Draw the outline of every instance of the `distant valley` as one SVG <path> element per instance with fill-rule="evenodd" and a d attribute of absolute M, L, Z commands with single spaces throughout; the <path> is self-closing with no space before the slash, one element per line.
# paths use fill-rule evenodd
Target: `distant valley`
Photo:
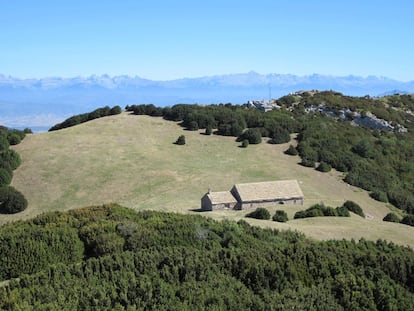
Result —
<path fill-rule="evenodd" d="M 414 92 L 414 81 L 402 82 L 388 78 L 371 76 L 367 77 L 349 76 L 342 77 L 316 74 L 307 76 L 299 76 L 287 74 L 270 74 L 264 75 L 254 72 L 248 73 L 212 76 L 196 78 L 188 78 L 166 81 L 157 81 L 128 76 L 117 76 L 111 77 L 107 75 L 85 77 L 63 78 L 56 77 L 39 79 L 21 79 L 8 76 L 0 75 L 0 124 L 10 127 L 21 128 L 29 127 L 35 131 L 44 131 L 53 125 L 72 115 L 107 105 L 126 105 L 146 103 L 152 103 L 158 106 L 166 106 L 181 103 L 197 103 L 201 104 L 224 103 L 242 104 L 252 99 L 261 99 L 276 98 L 298 90 L 307 90 L 311 89 L 328 90 L 332 89 L 348 95 L 359 96 L 369 95 L 374 96 Z"/>

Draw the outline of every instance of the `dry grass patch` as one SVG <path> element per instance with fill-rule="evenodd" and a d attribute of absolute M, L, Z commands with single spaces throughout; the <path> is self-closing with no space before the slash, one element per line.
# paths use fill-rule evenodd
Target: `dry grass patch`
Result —
<path fill-rule="evenodd" d="M 29 201 L 28 209 L 17 215 L 0 215 L 0 223 L 31 217 L 46 211 L 65 210 L 92 205 L 113 202 L 138 210 L 149 209 L 189 213 L 200 207 L 200 199 L 209 187 L 213 191 L 228 191 L 234 184 L 285 179 L 297 179 L 305 196 L 305 207 L 295 207 L 287 205 L 275 207 L 286 211 L 291 219 L 295 211 L 321 202 L 334 207 L 341 205 L 346 200 L 352 200 L 359 204 L 372 219 L 366 220 L 352 218 L 348 220 L 336 219 L 334 223 L 326 218 L 307 220 L 290 221 L 286 224 L 262 221 L 257 224 L 302 231 L 314 238 L 351 238 L 361 234 L 367 237 L 388 239 L 394 232 L 397 240 L 400 234 L 400 244 L 414 245 L 414 240 L 406 235 L 414 236 L 414 228 L 381 222 L 390 209 L 385 204 L 372 200 L 365 191 L 345 184 L 338 172 L 321 173 L 315 170 L 298 165 L 300 158 L 283 154 L 290 144 L 277 145 L 263 144 L 240 148 L 234 137 L 212 136 L 201 135 L 204 131 L 185 131 L 175 123 L 158 118 L 143 116 L 124 114 L 99 119 L 60 131 L 31 135 L 14 148 L 20 153 L 23 163 L 15 172 L 12 185 L 22 191 Z M 218 219 L 224 218 L 237 219 L 243 218 L 243 212 L 223 212 L 201 213 Z M 173 144 L 179 135 L 186 135 L 186 145 L 178 146 Z"/>

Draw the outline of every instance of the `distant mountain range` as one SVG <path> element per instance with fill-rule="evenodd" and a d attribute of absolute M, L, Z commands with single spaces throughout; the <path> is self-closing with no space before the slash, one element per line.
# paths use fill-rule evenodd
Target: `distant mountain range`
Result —
<path fill-rule="evenodd" d="M 10 127 L 29 127 L 40 130 L 53 125 L 72 115 L 89 111 L 98 107 L 119 105 L 123 107 L 131 104 L 152 103 L 158 106 L 165 106 L 180 103 L 196 103 L 205 104 L 230 102 L 234 104 L 241 104 L 253 99 L 260 99 L 277 98 L 294 91 L 315 89 L 322 90 L 335 90 L 348 95 L 358 96 L 369 95 L 374 96 L 398 93 L 414 93 L 414 81 L 403 82 L 384 77 L 334 76 L 314 74 L 307 76 L 299 76 L 288 74 L 270 74 L 264 75 L 253 72 L 247 73 L 222 75 L 193 78 L 188 78 L 166 81 L 155 81 L 141 78 L 137 76 L 116 76 L 112 77 L 107 75 L 85 77 L 63 78 L 56 77 L 37 79 L 21 79 L 0 74 L 0 124 Z"/>

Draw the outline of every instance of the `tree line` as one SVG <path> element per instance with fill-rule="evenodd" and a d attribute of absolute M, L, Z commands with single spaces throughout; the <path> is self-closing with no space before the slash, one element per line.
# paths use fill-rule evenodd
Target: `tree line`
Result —
<path fill-rule="evenodd" d="M 237 137 L 238 141 L 246 140 L 251 144 L 256 144 L 260 143 L 262 137 L 268 137 L 270 143 L 286 143 L 291 139 L 289 134 L 299 130 L 300 124 L 294 120 L 291 113 L 286 110 L 275 110 L 265 114 L 258 110 L 252 109 L 248 109 L 246 105 L 234 105 L 230 104 L 208 105 L 204 106 L 184 104 L 178 104 L 171 107 L 156 107 L 152 104 L 148 104 L 127 106 L 126 110 L 138 115 L 158 116 L 170 121 L 180 122 L 180 125 L 189 130 L 194 130 L 205 129 L 207 135 L 211 134 L 212 130 L 215 129 L 215 134 L 220 135 Z"/>
<path fill-rule="evenodd" d="M 21 164 L 21 160 L 19 154 L 9 147 L 18 144 L 24 139 L 26 133 L 31 133 L 30 129 L 21 130 L 9 129 L 0 125 L 0 213 L 5 214 L 11 214 L 19 212 L 27 208 L 27 201 L 23 194 L 10 185 L 13 177 L 13 171 Z"/>
<path fill-rule="evenodd" d="M 104 106 L 106 107 L 99 108 L 94 110 L 94 111 L 87 113 L 80 114 L 72 116 L 62 122 L 55 125 L 48 130 L 50 131 L 54 131 L 70 127 L 89 121 L 99 118 L 105 117 L 108 116 L 120 114 L 122 110 L 120 106 L 115 106 L 111 108 L 108 106 Z"/>

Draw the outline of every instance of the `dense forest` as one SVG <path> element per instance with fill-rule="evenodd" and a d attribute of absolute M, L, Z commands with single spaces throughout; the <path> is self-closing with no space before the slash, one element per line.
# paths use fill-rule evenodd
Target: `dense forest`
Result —
<path fill-rule="evenodd" d="M 217 222 L 205 217 L 145 211 L 139 212 L 113 205 L 42 214 L 31 220 L 5 225 L 0 228 L 0 280 L 10 280 L 0 286 L 0 310 L 7 310 L 271 310 L 414 310 L 414 250 L 382 241 L 334 241 L 318 242 L 309 240 L 297 232 L 263 229 L 251 226 L 244 221 L 234 222 L 227 221 Z"/>
<path fill-rule="evenodd" d="M 27 207 L 27 201 L 23 194 L 10 185 L 13 177 L 13 171 L 21 164 L 21 160 L 19 154 L 9 147 L 11 146 L 19 144 L 24 138 L 27 133 L 31 133 L 31 129 L 26 129 L 23 131 L 12 129 L 0 126 L 0 214 L 11 214 L 19 212 L 23 210 Z"/>
<path fill-rule="evenodd" d="M 139 105 L 127 106 L 126 109 L 137 115 L 161 116 L 166 119 L 178 122 L 189 130 L 205 129 L 206 134 L 233 136 L 239 141 L 244 142 L 243 146 L 260 143 L 263 137 L 268 137 L 267 143 L 284 143 L 290 140 L 289 134 L 297 133 L 298 148 L 291 146 L 287 153 L 292 154 L 298 152 L 302 160 L 302 165 L 312 167 L 324 172 L 334 168 L 344 173 L 344 181 L 369 191 L 372 197 L 377 200 L 391 203 L 409 214 L 414 214 L 414 135 L 414 95 L 396 95 L 379 98 L 345 96 L 338 92 L 326 91 L 323 92 L 305 92 L 284 96 L 274 102 L 279 108 L 265 113 L 257 109 L 250 109 L 245 105 L 222 104 L 201 106 L 180 104 L 170 107 L 159 108 L 152 105 Z M 361 126 L 356 126 L 354 115 L 359 115 L 361 120 L 368 120 L 370 114 L 385 121 L 393 128 L 400 129 L 404 128 L 405 132 Z M 344 117 L 340 117 L 341 110 L 345 110 Z"/>

